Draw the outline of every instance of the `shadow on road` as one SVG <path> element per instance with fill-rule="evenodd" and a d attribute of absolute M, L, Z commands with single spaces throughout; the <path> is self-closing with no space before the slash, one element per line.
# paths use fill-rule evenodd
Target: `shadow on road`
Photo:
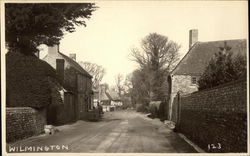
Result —
<path fill-rule="evenodd" d="M 114 119 L 102 119 L 101 121 L 105 122 L 118 121 L 123 119 L 116 118 Z"/>

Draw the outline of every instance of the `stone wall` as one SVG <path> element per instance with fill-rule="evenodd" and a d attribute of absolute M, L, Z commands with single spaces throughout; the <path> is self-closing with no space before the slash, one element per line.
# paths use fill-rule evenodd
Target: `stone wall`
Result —
<path fill-rule="evenodd" d="M 172 84 L 168 84 L 172 86 L 171 91 L 171 93 L 169 99 L 168 117 L 171 121 L 172 113 L 172 108 L 174 97 L 176 96 L 177 92 L 181 91 L 183 93 L 191 93 L 197 91 L 198 91 L 198 85 L 196 84 L 192 84 L 191 80 L 192 78 L 192 76 L 188 75 L 172 75 L 170 80 Z M 196 76 L 198 81 L 199 76 Z"/>
<path fill-rule="evenodd" d="M 180 104 L 179 108 L 180 110 L 179 123 L 177 123 L 177 130 L 185 135 L 190 139 L 197 144 L 207 152 L 247 152 L 247 85 L 246 80 L 242 81 L 237 81 L 233 82 L 210 89 L 193 93 L 185 96 L 183 94 L 176 103 L 177 97 L 175 98 L 173 107 L 178 109 L 177 104 Z M 177 121 L 178 116 L 172 117 Z M 179 113 L 172 113 L 173 116 Z"/>
<path fill-rule="evenodd" d="M 28 107 L 14 107 L 10 108 L 10 107 L 6 109 L 6 141 L 7 143 L 12 142 L 29 137 L 43 133 L 44 129 L 44 125 L 46 125 L 46 111 L 45 109 L 41 109 L 39 110 Z"/>
<path fill-rule="evenodd" d="M 179 91 L 181 91 L 185 93 L 191 93 L 198 90 L 198 85 L 196 84 L 192 84 L 191 81 L 192 76 L 188 75 L 173 75 L 172 78 L 172 93 L 176 93 L 175 94 Z"/>

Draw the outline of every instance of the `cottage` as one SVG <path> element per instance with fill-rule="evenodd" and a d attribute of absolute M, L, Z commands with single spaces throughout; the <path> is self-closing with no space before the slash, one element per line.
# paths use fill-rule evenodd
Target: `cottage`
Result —
<path fill-rule="evenodd" d="M 107 94 L 108 89 L 108 85 L 106 84 L 101 84 L 99 87 L 99 101 L 100 101 L 102 105 L 110 105 L 110 101 L 111 103 L 110 99 Z"/>
<path fill-rule="evenodd" d="M 106 84 L 101 84 L 99 87 L 99 93 L 98 91 L 99 95 L 99 101 L 102 106 L 104 112 L 106 112 L 110 111 L 111 103 L 111 101 L 109 95 L 107 94 L 108 90 L 108 85 Z"/>
<path fill-rule="evenodd" d="M 93 108 L 92 95 L 93 94 L 92 89 L 92 76 L 81 67 L 76 61 L 76 54 L 72 54 L 68 57 L 59 51 L 59 44 L 52 47 L 48 47 L 48 54 L 42 59 L 51 65 L 56 70 L 59 77 L 60 81 L 63 86 L 62 94 L 63 98 L 63 106 L 61 107 L 63 111 L 58 110 L 59 116 L 63 116 L 64 120 L 73 121 L 80 119 L 85 119 L 88 111 Z M 53 112 L 47 117 L 53 118 L 54 111 L 50 111 Z"/>
<path fill-rule="evenodd" d="M 99 88 L 99 98 L 100 102 L 102 105 L 104 110 L 102 111 L 109 111 L 113 110 L 117 107 L 121 107 L 123 105 L 122 102 L 122 101 L 118 94 L 114 90 L 110 90 L 108 89 L 108 85 L 106 84 L 101 84 Z"/>
<path fill-rule="evenodd" d="M 228 45 L 227 46 L 231 47 L 232 52 L 235 54 L 239 54 L 246 55 L 246 40 L 244 39 L 232 40 L 214 41 L 204 42 L 199 42 L 198 39 L 198 29 L 194 29 L 189 31 L 189 50 L 186 54 L 171 73 L 169 77 L 168 76 L 169 92 L 169 108 L 168 106 L 169 111 L 168 116 L 171 117 L 172 107 L 173 98 L 175 97 L 178 91 L 180 91 L 184 93 L 190 93 L 194 92 L 198 90 L 198 84 L 197 82 L 204 71 L 210 60 L 213 56 L 214 54 L 218 52 L 220 47 L 224 47 L 226 43 Z"/>
<path fill-rule="evenodd" d="M 107 93 L 109 98 L 111 102 L 110 104 L 113 106 L 120 107 L 123 105 L 122 101 L 120 97 L 117 93 L 116 91 L 112 90 L 108 92 Z"/>

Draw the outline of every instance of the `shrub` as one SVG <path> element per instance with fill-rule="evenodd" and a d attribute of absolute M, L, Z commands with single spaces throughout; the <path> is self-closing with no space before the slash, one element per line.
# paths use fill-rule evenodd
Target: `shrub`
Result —
<path fill-rule="evenodd" d="M 57 79 L 56 73 L 54 69 L 50 65 L 36 57 L 31 55 L 25 55 L 20 53 L 14 52 L 8 52 L 6 55 L 6 88 L 7 98 L 6 107 L 28 107 L 39 108 L 44 107 L 51 103 L 51 89 L 48 77 L 55 79 Z"/>
<path fill-rule="evenodd" d="M 224 49 L 215 54 L 213 58 L 210 61 L 203 74 L 200 78 L 198 82 L 199 86 L 199 90 L 210 88 L 236 80 L 246 77 L 247 68 L 246 67 L 246 58 L 243 56 L 239 54 L 234 57 L 233 58 L 233 53 L 230 49 L 232 48 L 224 48 Z"/>
<path fill-rule="evenodd" d="M 148 112 L 148 108 L 143 104 L 137 104 L 136 109 L 137 112 Z"/>

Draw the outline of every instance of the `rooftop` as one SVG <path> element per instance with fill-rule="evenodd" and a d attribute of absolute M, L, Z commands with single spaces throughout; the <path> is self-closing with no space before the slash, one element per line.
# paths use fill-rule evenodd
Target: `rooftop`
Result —
<path fill-rule="evenodd" d="M 89 77 L 92 78 L 92 76 L 85 70 L 75 61 L 69 57 L 60 52 L 59 53 L 65 60 L 66 61 L 70 63 L 76 70 L 84 75 Z"/>
<path fill-rule="evenodd" d="M 224 47 L 226 41 L 227 45 L 227 46 L 231 47 L 231 51 L 233 52 L 233 55 L 240 54 L 246 56 L 247 53 L 246 48 L 246 40 L 244 39 L 238 39 L 236 40 L 223 40 L 219 41 L 201 42 L 196 42 L 190 49 L 187 53 L 177 65 L 173 71 L 171 73 L 174 75 L 201 75 L 210 60 L 215 53 L 219 52 L 220 48 L 220 47 Z"/>

